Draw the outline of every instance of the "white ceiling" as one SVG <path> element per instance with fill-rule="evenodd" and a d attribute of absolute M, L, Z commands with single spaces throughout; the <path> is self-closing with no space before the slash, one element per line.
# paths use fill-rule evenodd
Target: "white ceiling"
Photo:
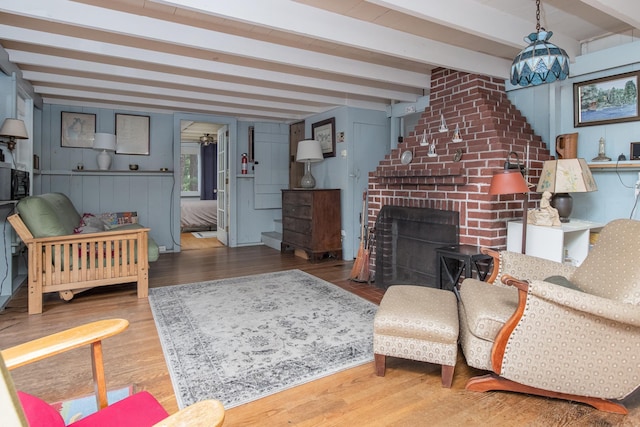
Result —
<path fill-rule="evenodd" d="M 507 78 L 512 58 L 524 47 L 523 37 L 535 29 L 535 0 L 244 0 L 222 1 L 200 0 L 0 0 L 0 43 L 8 55 L 4 70 L 20 72 L 46 103 L 163 112 L 179 111 L 238 117 L 242 120 L 272 120 L 292 122 L 341 105 L 383 110 L 389 103 L 413 102 L 428 91 L 430 70 L 439 66 Z M 580 43 L 611 34 L 628 33 L 640 28 L 640 2 L 633 0 L 550 0 L 542 2 L 541 25 L 554 33 L 552 41 L 567 50 L 573 60 L 580 52 Z"/>

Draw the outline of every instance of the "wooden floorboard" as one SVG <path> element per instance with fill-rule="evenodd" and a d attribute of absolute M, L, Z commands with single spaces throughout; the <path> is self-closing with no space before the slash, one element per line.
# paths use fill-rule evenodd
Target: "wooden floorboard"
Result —
<path fill-rule="evenodd" d="M 225 247 L 218 239 L 214 237 L 206 238 L 198 238 L 194 236 L 192 232 L 184 232 L 186 233 L 181 233 L 180 244 L 181 251 L 190 250 L 196 250 Z"/>
<path fill-rule="evenodd" d="M 640 392 L 636 392 L 624 401 L 631 413 L 626 416 L 603 413 L 581 404 L 506 392 L 475 393 L 463 390 L 467 379 L 481 372 L 468 367 L 460 354 L 451 390 L 440 387 L 439 366 L 406 360 L 389 358 L 386 377 L 376 377 L 372 364 L 362 365 L 228 410 L 225 426 L 482 426 L 640 426 Z M 43 315 L 27 315 L 27 291 L 22 287 L 0 315 L 0 349 L 63 329 L 99 319 L 118 317 L 129 319 L 131 325 L 127 331 L 104 342 L 104 353 L 109 389 L 132 384 L 139 390 L 150 390 L 170 413 L 177 411 L 177 404 L 148 301 L 136 299 L 135 285 L 116 285 L 80 293 L 70 302 L 62 302 L 54 293 L 45 297 Z M 156 287 L 298 268 L 379 303 L 383 293 L 375 287 L 347 280 L 353 263 L 339 260 L 312 263 L 290 254 L 283 254 L 264 246 L 231 249 L 225 248 L 186 251 L 178 254 L 162 254 L 150 269 L 150 287 Z M 13 377 L 18 388 L 37 395 L 51 402 L 92 393 L 89 348 L 75 350 L 13 371 Z"/>

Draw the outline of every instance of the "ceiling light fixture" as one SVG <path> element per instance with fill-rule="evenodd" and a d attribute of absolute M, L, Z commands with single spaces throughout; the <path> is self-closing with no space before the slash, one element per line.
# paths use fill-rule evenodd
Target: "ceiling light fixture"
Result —
<path fill-rule="evenodd" d="M 207 145 L 211 144 L 216 142 L 214 138 L 214 137 L 207 133 L 199 138 L 200 143 L 206 146 Z"/>
<path fill-rule="evenodd" d="M 529 35 L 523 39 L 530 44 L 518 54 L 513 61 L 511 69 L 511 84 L 525 87 L 539 85 L 545 83 L 550 83 L 556 80 L 563 80 L 567 78 L 569 74 L 569 58 L 565 50 L 555 45 L 549 41 L 553 33 L 540 26 L 540 0 L 536 0 L 536 32 Z"/>

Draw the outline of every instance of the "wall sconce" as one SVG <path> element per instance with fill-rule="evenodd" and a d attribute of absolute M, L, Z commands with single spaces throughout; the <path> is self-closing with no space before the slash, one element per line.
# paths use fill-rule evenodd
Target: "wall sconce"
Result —
<path fill-rule="evenodd" d="M 16 146 L 16 139 L 29 139 L 26 129 L 25 125 L 23 121 L 19 119 L 6 118 L 3 123 L 0 129 L 0 136 L 9 138 L 9 140 L 4 142 L 10 151 L 14 150 Z"/>
<path fill-rule="evenodd" d="M 301 180 L 301 187 L 310 189 L 315 187 L 316 182 L 310 171 L 310 163 L 322 161 L 324 158 L 320 142 L 313 140 L 303 140 L 298 143 L 296 161 L 299 162 L 304 162 L 305 166 L 305 173 Z"/>
<path fill-rule="evenodd" d="M 100 152 L 97 156 L 97 162 L 99 170 L 109 170 L 111 165 L 112 160 L 111 156 L 108 152 L 116 152 L 116 135 L 107 133 L 95 133 L 94 142 L 92 148 Z"/>

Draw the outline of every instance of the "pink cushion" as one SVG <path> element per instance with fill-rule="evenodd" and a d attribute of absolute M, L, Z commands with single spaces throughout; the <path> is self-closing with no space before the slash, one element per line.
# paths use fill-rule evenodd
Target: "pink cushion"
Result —
<path fill-rule="evenodd" d="M 36 397 L 26 393 L 18 391 L 18 396 L 22 407 L 30 427 L 64 427 L 65 425 L 63 418 L 59 413 L 46 402 Z"/>
<path fill-rule="evenodd" d="M 150 393 L 144 391 L 130 396 L 80 420 L 69 425 L 76 427 L 140 427 L 151 426 L 168 417 L 168 413 Z"/>

